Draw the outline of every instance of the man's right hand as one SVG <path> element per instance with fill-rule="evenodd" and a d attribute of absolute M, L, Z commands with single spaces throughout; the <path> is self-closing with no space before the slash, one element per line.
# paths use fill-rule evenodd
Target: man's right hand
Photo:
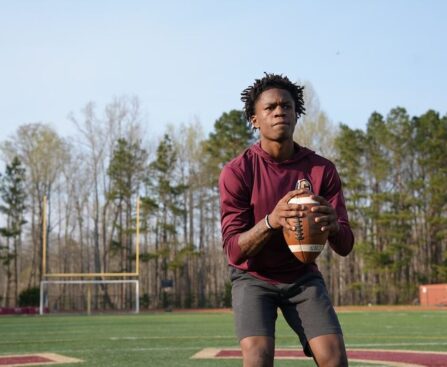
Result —
<path fill-rule="evenodd" d="M 275 229 L 279 229 L 283 227 L 289 230 L 295 230 L 294 226 L 289 224 L 286 219 L 296 217 L 303 217 L 304 215 L 305 205 L 299 204 L 289 204 L 288 201 L 294 196 L 308 192 L 308 189 L 299 189 L 288 192 L 284 197 L 279 200 L 277 204 L 273 210 L 268 216 L 268 220 L 271 227 Z"/>

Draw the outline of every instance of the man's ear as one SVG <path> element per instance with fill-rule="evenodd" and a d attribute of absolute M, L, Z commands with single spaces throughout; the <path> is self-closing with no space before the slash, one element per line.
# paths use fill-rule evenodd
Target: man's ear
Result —
<path fill-rule="evenodd" d="M 252 115 L 251 120 L 251 121 L 253 128 L 258 129 L 259 129 L 259 127 L 257 121 L 256 115 Z"/>

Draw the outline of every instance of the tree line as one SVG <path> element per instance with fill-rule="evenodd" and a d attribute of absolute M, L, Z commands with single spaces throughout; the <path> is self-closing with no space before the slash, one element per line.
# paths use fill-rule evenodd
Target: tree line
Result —
<path fill-rule="evenodd" d="M 217 180 L 223 165 L 255 141 L 257 137 L 239 110 L 226 111 L 215 123 L 213 131 L 206 137 L 199 121 L 175 128 L 169 125 L 161 139 L 148 140 L 137 98 L 116 98 L 101 111 L 90 102 L 77 114 L 71 114 L 70 119 L 77 129 L 75 136 L 63 138 L 46 123 L 24 124 L 0 146 L 6 166 L 0 181 L 2 224 L 0 231 L 0 306 L 16 306 L 22 291 L 38 286 L 42 276 L 44 232 L 48 246 L 46 262 L 48 273 L 104 273 L 134 272 L 135 266 L 136 201 L 140 197 L 140 284 L 142 307 L 157 308 L 170 304 L 176 307 L 212 307 L 229 306 L 229 287 L 226 260 L 221 247 L 219 203 Z M 345 259 L 325 250 L 318 260 L 335 304 L 365 304 L 410 303 L 416 299 L 420 283 L 447 282 L 447 197 L 447 168 L 445 162 L 447 135 L 447 117 L 431 110 L 421 116 L 410 117 L 403 108 L 392 109 L 386 117 L 372 112 L 365 132 L 343 124 L 335 128 L 316 103 L 310 103 L 307 115 L 300 121 L 295 133 L 295 140 L 330 158 L 336 163 L 342 179 L 351 222 L 356 236 L 355 250 Z M 110 288 L 95 288 L 97 299 L 103 298 L 113 308 L 115 301 L 109 294 Z M 120 298 L 121 303 L 131 302 L 129 291 L 123 291 Z M 162 286 L 167 279 L 173 287 L 168 294 Z M 60 294 L 74 292 L 67 287 L 60 287 Z M 49 201 L 44 222 L 44 196 Z M 307 94 L 308 103 L 314 97 Z"/>
<path fill-rule="evenodd" d="M 430 110 L 420 116 L 410 117 L 404 108 L 396 107 L 385 117 L 375 111 L 368 120 L 366 131 L 354 130 L 342 124 L 335 140 L 336 160 L 342 178 L 349 211 L 357 242 L 355 251 L 349 258 L 341 260 L 328 256 L 334 277 L 338 277 L 338 286 L 333 289 L 337 301 L 343 303 L 356 303 L 367 300 L 371 303 L 379 304 L 388 303 L 395 304 L 417 302 L 419 284 L 447 282 L 447 162 L 446 158 L 447 128 L 447 116 L 441 117 L 436 111 Z"/>

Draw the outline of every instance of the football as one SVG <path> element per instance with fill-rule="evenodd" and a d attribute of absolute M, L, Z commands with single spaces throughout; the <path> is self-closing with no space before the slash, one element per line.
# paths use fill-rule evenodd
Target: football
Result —
<path fill-rule="evenodd" d="M 283 228 L 283 232 L 285 240 L 289 248 L 299 261 L 303 263 L 311 263 L 316 259 L 323 250 L 328 237 L 328 231 L 321 231 L 321 225 L 315 222 L 315 218 L 319 215 L 310 211 L 313 206 L 320 205 L 319 202 L 311 199 L 312 192 L 308 192 L 291 198 L 288 203 L 304 205 L 305 217 L 290 218 L 287 220 L 289 224 L 297 228 L 294 231 Z"/>

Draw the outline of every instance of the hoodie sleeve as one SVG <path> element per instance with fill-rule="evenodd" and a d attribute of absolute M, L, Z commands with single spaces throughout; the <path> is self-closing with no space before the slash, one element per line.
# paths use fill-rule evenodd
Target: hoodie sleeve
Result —
<path fill-rule="evenodd" d="M 232 166 L 225 165 L 220 175 L 219 183 L 221 218 L 221 224 L 223 247 L 225 251 L 230 265 L 239 265 L 246 261 L 246 257 L 241 252 L 238 242 L 239 237 L 241 233 L 246 231 L 253 226 L 252 211 L 250 200 L 251 197 L 250 190 L 244 182 L 243 178 Z"/>
<path fill-rule="evenodd" d="M 321 196 L 325 197 L 334 208 L 338 218 L 339 228 L 339 232 L 335 235 L 329 237 L 329 244 L 336 253 L 342 256 L 347 256 L 352 250 L 354 243 L 354 236 L 349 224 L 348 215 L 342 190 L 341 181 L 335 166 L 332 164 L 326 169 L 324 181 L 325 185 Z"/>

